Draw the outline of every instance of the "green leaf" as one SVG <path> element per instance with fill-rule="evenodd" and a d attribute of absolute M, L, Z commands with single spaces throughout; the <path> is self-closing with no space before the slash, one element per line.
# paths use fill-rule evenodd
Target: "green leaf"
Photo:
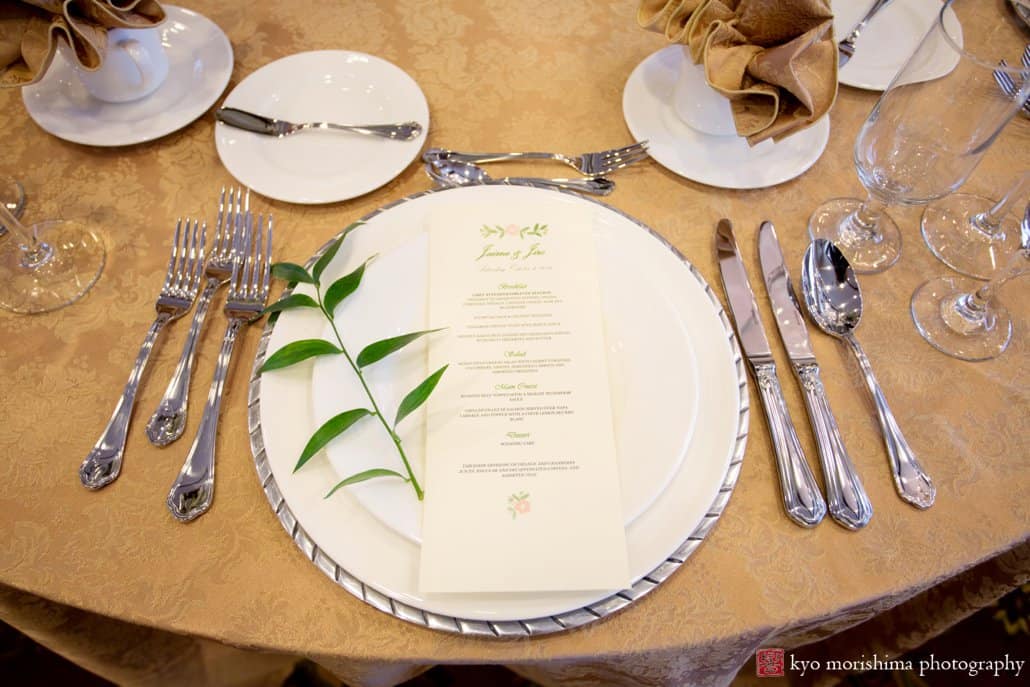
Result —
<path fill-rule="evenodd" d="M 359 354 L 356 359 L 357 366 L 363 368 L 384 358 L 397 351 L 421 337 L 428 334 L 441 331 L 441 328 L 410 333 L 399 336 L 381 340 L 368 345 Z"/>
<path fill-rule="evenodd" d="M 271 274 L 277 278 L 292 282 L 299 282 L 316 284 L 317 282 L 307 271 L 304 267 L 291 262 L 279 262 L 272 265 Z"/>
<path fill-rule="evenodd" d="M 328 498 L 334 494 L 337 490 L 345 486 L 380 477 L 397 477 L 407 482 L 408 478 L 392 470 L 380 468 L 374 468 L 358 473 L 347 478 L 337 484 L 328 492 L 324 498 Z"/>
<path fill-rule="evenodd" d="M 331 243 L 323 254 L 319 258 L 313 266 L 311 273 L 315 280 L 319 280 L 324 270 L 336 255 L 343 242 L 344 236 L 340 236 Z"/>
<path fill-rule="evenodd" d="M 434 390 L 448 365 L 445 365 L 427 378 L 414 389 L 406 395 L 399 405 L 394 423 L 395 428 L 401 421 L 425 402 Z"/>
<path fill-rule="evenodd" d="M 303 307 L 314 308 L 318 308 L 317 302 L 309 296 L 302 294 L 291 294 L 289 297 L 282 298 L 264 309 L 265 314 Z"/>
<path fill-rule="evenodd" d="M 335 281 L 327 290 L 323 302 L 326 312 L 332 317 L 336 308 L 341 302 L 358 288 L 362 279 L 365 268 L 368 263 L 372 258 L 370 258 L 353 271 Z"/>
<path fill-rule="evenodd" d="M 333 439 L 340 435 L 362 418 L 374 414 L 369 409 L 359 408 L 341 413 L 335 416 L 322 425 L 312 436 L 304 448 L 300 457 L 295 467 L 294 472 L 298 470 L 314 455 Z"/>
<path fill-rule="evenodd" d="M 305 339 L 292 342 L 281 348 L 266 359 L 259 372 L 261 373 L 271 370 L 283 368 L 316 356 L 342 353 L 342 351 L 333 344 L 323 339 Z"/>

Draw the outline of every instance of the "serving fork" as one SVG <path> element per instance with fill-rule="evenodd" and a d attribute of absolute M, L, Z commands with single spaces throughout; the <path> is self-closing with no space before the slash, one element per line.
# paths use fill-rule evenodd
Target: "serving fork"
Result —
<path fill-rule="evenodd" d="M 272 217 L 268 217 L 266 233 L 264 219 L 259 214 L 255 231 L 252 225 L 252 215 L 247 211 L 233 238 L 233 264 L 227 299 L 224 309 L 228 322 L 198 432 L 188 453 L 183 466 L 168 495 L 166 503 L 173 516 L 181 522 L 191 521 L 207 511 L 213 502 L 217 429 L 221 401 L 236 339 L 243 326 L 252 323 L 261 317 L 269 292 L 272 242 Z"/>
<path fill-rule="evenodd" d="M 228 203 L 226 203 L 226 190 L 223 186 L 221 192 L 215 234 L 211 248 L 211 253 L 204 267 L 205 286 L 201 292 L 185 344 L 174 373 L 157 408 L 146 427 L 146 433 L 151 443 L 157 446 L 165 446 L 180 438 L 185 428 L 187 414 L 189 390 L 198 341 L 211 302 L 218 289 L 230 279 L 233 267 L 233 238 L 236 230 L 243 223 L 243 212 L 249 209 L 249 189 L 244 200 L 240 189 L 231 188 L 228 193 Z"/>
<path fill-rule="evenodd" d="M 602 176 L 648 158 L 647 141 L 641 141 L 623 147 L 571 156 L 559 153 L 541 152 L 523 152 L 489 153 L 461 152 L 438 148 L 429 148 L 423 155 L 423 161 L 429 163 L 442 160 L 471 163 L 482 163 L 519 160 L 554 160 L 570 166 L 587 177 Z"/>
<path fill-rule="evenodd" d="M 156 316 L 145 337 L 123 392 L 106 427 L 79 469 L 80 481 L 89 489 L 99 489 L 113 482 L 119 476 L 129 426 L 139 384 L 153 348 L 160 334 L 168 323 L 180 317 L 188 311 L 197 295 L 203 270 L 207 227 L 198 223 L 187 218 L 184 224 L 181 218 L 177 221 L 171 255 L 164 283 L 155 305 Z"/>

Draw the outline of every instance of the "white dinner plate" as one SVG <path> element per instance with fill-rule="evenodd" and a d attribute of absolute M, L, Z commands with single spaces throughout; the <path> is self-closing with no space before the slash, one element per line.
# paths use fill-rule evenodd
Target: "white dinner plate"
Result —
<path fill-rule="evenodd" d="M 124 146 L 153 140 L 186 126 L 202 115 L 220 96 L 229 82 L 233 67 L 233 50 L 228 38 L 216 24 L 194 11 L 170 5 L 163 5 L 167 18 L 158 28 L 169 62 L 169 72 L 164 82 L 151 94 L 138 100 L 124 103 L 103 102 L 90 95 L 75 74 L 72 66 L 59 50 L 41 82 L 22 88 L 23 101 L 30 116 L 45 131 L 64 140 L 94 146 Z"/>
<path fill-rule="evenodd" d="M 664 307 L 640 308 L 641 293 L 625 290 L 618 274 L 621 246 L 598 233 L 596 250 L 608 269 L 600 286 L 605 330 L 605 338 L 624 523 L 628 525 L 646 510 L 673 479 L 688 449 L 697 418 L 699 391 L 697 364 L 683 313 Z M 373 341 L 429 328 L 426 299 L 414 296 L 425 290 L 428 278 L 428 234 L 416 232 L 407 243 L 394 247 L 394 237 L 386 238 L 378 227 L 360 227 L 349 239 L 362 246 L 365 252 L 352 251 L 348 259 L 336 261 L 322 279 L 327 284 L 356 268 L 365 257 L 376 254 L 359 289 L 338 309 L 344 342 L 354 353 Z M 357 500 L 386 525 L 416 543 L 421 543 L 421 503 L 412 497 L 412 486 L 398 479 L 378 479 L 349 487 Z M 344 437 L 325 448 L 339 481 L 363 470 L 386 466 L 404 472 L 390 439 L 376 422 L 357 425 Z M 433 345 L 431 336 L 366 369 L 364 375 L 382 408 L 396 408 L 405 394 L 428 376 L 426 348 Z M 325 357 L 316 361 L 312 379 L 312 408 L 318 426 L 343 411 L 369 405 L 361 386 L 341 358 Z M 422 482 L 425 445 L 422 424 L 404 424 L 402 439 L 417 479 Z M 565 198 L 546 193 L 536 202 L 539 213 Z M 505 206 L 522 200 L 503 196 L 495 211 L 504 216 Z M 334 342 L 332 329 L 326 324 L 319 336 Z"/>
<path fill-rule="evenodd" d="M 807 129 L 788 137 L 777 143 L 768 140 L 751 147 L 743 138 L 736 136 L 711 136 L 691 128 L 677 115 L 673 107 L 673 89 L 677 81 L 683 56 L 683 45 L 671 45 L 651 55 L 636 67 L 626 82 L 623 95 L 623 114 L 628 127 L 635 140 L 649 140 L 648 152 L 658 163 L 675 173 L 688 179 L 712 186 L 736 189 L 749 189 L 769 187 L 797 177 L 814 164 L 826 147 L 830 130 L 829 117 L 823 117 Z"/>
<path fill-rule="evenodd" d="M 410 142 L 336 131 L 313 130 L 281 138 L 245 131 L 219 122 L 214 129 L 218 155 L 231 174 L 241 183 L 266 196 L 288 202 L 310 204 L 335 202 L 363 195 L 391 181 L 415 159 L 428 135 L 429 111 L 425 97 L 416 82 L 402 70 L 381 58 L 353 51 L 329 50 L 294 54 L 266 65 L 244 79 L 228 96 L 222 105 L 296 123 L 322 121 L 346 124 L 374 124 L 416 121 L 424 127 L 421 135 Z"/>
<path fill-rule="evenodd" d="M 339 275 L 374 252 L 386 257 L 416 245 L 430 212 L 460 212 L 467 205 L 585 205 L 592 210 L 603 298 L 619 314 L 606 324 L 606 337 L 626 336 L 626 341 L 606 340 L 607 348 L 640 345 L 633 338 L 653 334 L 651 355 L 675 370 L 676 343 L 688 339 L 696 362 L 696 425 L 679 469 L 653 502 L 625 529 L 633 586 L 617 592 L 555 592 L 535 594 L 422 594 L 417 589 L 420 546 L 373 516 L 347 488 L 326 499 L 322 497 L 340 477 L 335 466 L 320 454 L 294 474 L 293 470 L 300 452 L 318 425 L 312 408 L 312 361 L 252 378 L 249 408 L 251 438 L 259 479 L 279 520 L 308 558 L 340 585 L 370 604 L 401 619 L 436 629 L 488 636 L 526 635 L 557 631 L 590 622 L 625 607 L 667 579 L 700 544 L 724 509 L 739 475 L 748 423 L 747 382 L 733 331 L 718 300 L 703 279 L 683 257 L 647 227 L 601 203 L 564 192 L 518 186 L 488 185 L 425 192 L 399 201 L 365 217 L 365 222 L 349 237 L 327 271 Z M 325 323 L 315 311 L 289 310 L 265 329 L 253 369 L 258 369 L 267 354 L 296 339 L 320 337 Z M 678 409 L 676 397 L 662 396 L 643 408 L 663 421 Z M 393 287 L 380 297 L 396 304 L 424 299 L 425 293 Z M 355 307 L 337 315 L 343 332 L 365 315 Z M 655 332 L 626 330 L 620 322 L 634 319 L 643 327 L 661 321 Z M 638 452 L 618 456 L 620 463 L 642 460 Z M 406 442 L 419 432 L 416 421 L 405 433 Z M 618 355 L 608 361 L 617 370 Z"/>
<path fill-rule="evenodd" d="M 895 0 L 876 15 L 863 30 L 856 44 L 855 54 L 839 72 L 839 83 L 868 90 L 885 90 L 899 69 L 905 64 L 936 19 L 941 9 L 940 0 Z M 921 56 L 920 64 L 914 66 L 912 82 L 927 81 L 946 75 L 956 67 L 959 58 L 955 52 L 939 41 L 934 50 Z M 871 0 L 866 1 L 834 2 L 834 32 L 837 40 L 841 40 L 851 32 L 871 5 Z M 949 8 L 945 13 L 945 28 L 962 46 L 962 30 L 954 11 Z"/>

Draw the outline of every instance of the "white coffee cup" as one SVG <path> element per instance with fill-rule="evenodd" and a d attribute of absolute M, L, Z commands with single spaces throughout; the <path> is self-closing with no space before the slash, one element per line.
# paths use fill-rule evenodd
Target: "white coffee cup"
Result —
<path fill-rule="evenodd" d="M 161 34 L 158 28 L 134 29 L 115 28 L 107 31 L 108 46 L 100 67 L 95 70 L 85 70 L 75 62 L 78 77 L 92 97 L 106 102 L 119 103 L 141 99 L 154 91 L 163 83 L 169 72 L 169 62 L 161 41 Z"/>
<path fill-rule="evenodd" d="M 680 119 L 693 129 L 705 134 L 715 136 L 737 136 L 729 100 L 722 94 L 711 87 L 706 81 L 703 64 L 695 64 L 690 56 L 688 47 L 684 46 L 679 76 L 673 90 L 673 108 Z"/>

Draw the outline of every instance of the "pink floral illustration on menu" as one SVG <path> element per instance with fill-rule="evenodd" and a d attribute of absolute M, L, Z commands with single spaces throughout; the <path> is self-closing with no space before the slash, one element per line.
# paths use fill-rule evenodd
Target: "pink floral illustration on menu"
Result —
<path fill-rule="evenodd" d="M 531 509 L 528 492 L 522 491 L 513 494 L 508 497 L 508 510 L 511 514 L 514 521 L 518 516 L 529 514 Z"/>

